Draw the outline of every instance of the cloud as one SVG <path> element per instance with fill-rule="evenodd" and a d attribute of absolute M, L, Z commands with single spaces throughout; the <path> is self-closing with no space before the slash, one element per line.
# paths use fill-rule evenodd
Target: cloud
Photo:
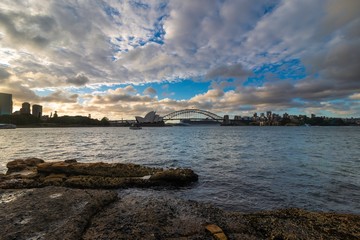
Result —
<path fill-rule="evenodd" d="M 148 87 L 142 92 L 146 95 L 156 95 L 157 93 L 157 92 L 154 88 L 150 87 Z"/>
<path fill-rule="evenodd" d="M 250 76 L 250 75 L 252 72 L 246 69 L 245 70 L 243 66 L 240 63 L 232 65 L 227 65 L 219 66 L 211 70 L 207 73 L 205 77 L 208 79 L 219 78 L 244 78 Z"/>
<path fill-rule="evenodd" d="M 9 72 L 2 68 L 0 68 L 0 81 L 1 81 L 10 77 L 11 74 Z"/>
<path fill-rule="evenodd" d="M 54 19 L 48 16 L 38 14 L 34 15 L 26 14 L 22 12 L 4 11 L 3 8 L 0 12 L 0 27 L 2 27 L 7 35 L 13 41 L 7 41 L 8 44 L 22 45 L 39 48 L 47 46 L 50 42 L 51 35 L 55 33 L 56 29 L 56 23 Z"/>
<path fill-rule="evenodd" d="M 151 102 L 155 101 L 155 99 L 148 96 L 135 95 L 133 94 L 137 92 L 136 91 L 132 86 L 128 86 L 124 88 L 118 88 L 114 90 L 109 90 L 103 94 L 94 96 L 92 100 L 90 101 L 94 104 L 116 104 L 114 103 L 127 104 L 137 102 Z"/>
<path fill-rule="evenodd" d="M 78 94 L 69 94 L 65 93 L 62 91 L 56 91 L 47 96 L 41 97 L 40 96 L 39 101 L 46 102 L 67 103 L 76 103 L 79 96 Z"/>
<path fill-rule="evenodd" d="M 351 95 L 350 94 L 349 98 L 355 100 L 360 100 L 360 93 L 355 93 Z"/>
<path fill-rule="evenodd" d="M 358 11 L 360 4 L 358 0 L 335 1 L 287 0 L 254 1 L 250 0 L 224 0 L 173 1 L 151 0 L 145 2 L 133 1 L 73 1 L 55 0 L 43 1 L 37 0 L 21 1 L 3 0 L 0 4 L 0 91 L 12 92 L 16 103 L 23 101 L 32 101 L 55 104 L 69 111 L 98 111 L 116 116 L 122 113 L 143 115 L 142 110 L 168 111 L 192 106 L 221 112 L 249 111 L 270 108 L 283 109 L 300 107 L 304 110 L 326 108 L 336 110 L 332 102 L 351 101 L 347 112 L 359 112 L 355 106 L 360 87 L 360 17 Z M 188 97 L 181 102 L 170 98 L 175 94 L 178 98 L 183 90 L 172 88 L 171 84 L 185 79 L 209 81 L 209 88 L 199 90 L 199 94 Z M 159 95 L 167 98 L 158 100 L 151 83 L 169 84 L 172 93 L 165 92 Z M 132 86 L 144 84 L 151 87 L 140 93 Z M 47 96 L 41 95 L 39 91 L 48 92 Z"/>
<path fill-rule="evenodd" d="M 75 77 L 74 77 L 66 79 L 66 82 L 72 84 L 76 86 L 82 86 L 88 83 L 89 81 L 88 77 L 86 77 L 86 76 L 82 74 L 79 74 Z"/>

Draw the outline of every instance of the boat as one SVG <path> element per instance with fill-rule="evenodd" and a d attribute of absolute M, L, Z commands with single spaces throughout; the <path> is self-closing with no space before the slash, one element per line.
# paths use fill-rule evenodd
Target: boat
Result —
<path fill-rule="evenodd" d="M 0 124 L 0 129 L 16 129 L 16 125 L 12 124 Z"/>
<path fill-rule="evenodd" d="M 138 124 L 131 124 L 131 126 L 129 128 L 133 130 L 138 130 L 143 128 Z"/>

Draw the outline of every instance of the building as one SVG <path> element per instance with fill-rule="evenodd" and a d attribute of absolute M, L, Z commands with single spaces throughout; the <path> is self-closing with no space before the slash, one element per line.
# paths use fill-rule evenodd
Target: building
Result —
<path fill-rule="evenodd" d="M 12 94 L 2 93 L 0 93 L 0 115 L 10 115 L 12 114 L 13 106 L 12 98 Z"/>
<path fill-rule="evenodd" d="M 223 124 L 230 124 L 230 120 L 229 115 L 224 115 L 223 122 Z"/>
<path fill-rule="evenodd" d="M 39 105 L 34 104 L 32 107 L 32 115 L 36 117 L 41 118 L 42 116 L 42 107 L 43 106 Z"/>
<path fill-rule="evenodd" d="M 152 111 L 148 113 L 144 116 L 146 117 L 141 117 L 137 116 L 135 117 L 137 122 L 140 123 L 156 123 L 163 122 L 163 118 L 158 115 L 157 115 L 155 111 Z"/>
<path fill-rule="evenodd" d="M 20 112 L 22 114 L 30 114 L 30 103 L 26 102 L 25 101 L 22 105 L 22 109 L 21 107 Z"/>
<path fill-rule="evenodd" d="M 272 119 L 272 112 L 271 111 L 267 111 L 266 114 L 267 119 L 270 120 Z"/>

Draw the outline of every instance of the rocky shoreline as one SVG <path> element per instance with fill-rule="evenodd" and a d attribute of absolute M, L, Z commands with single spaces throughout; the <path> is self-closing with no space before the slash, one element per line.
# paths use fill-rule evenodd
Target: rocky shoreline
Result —
<path fill-rule="evenodd" d="M 80 163 L 73 160 L 61 162 L 47 162 L 35 158 L 23 160 L 8 162 L 8 172 L 0 176 L 0 227 L 2 231 L 1 239 L 191 239 L 360 239 L 360 215 L 311 212 L 299 209 L 287 209 L 246 214 L 237 212 L 228 212 L 207 204 L 175 198 L 165 191 L 147 189 L 150 187 L 177 186 L 191 185 L 198 177 L 191 169 L 159 169 L 130 164 Z"/>

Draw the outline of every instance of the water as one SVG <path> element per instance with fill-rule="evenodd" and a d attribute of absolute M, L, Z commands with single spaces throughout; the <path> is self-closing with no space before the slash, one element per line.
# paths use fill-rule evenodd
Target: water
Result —
<path fill-rule="evenodd" d="M 360 214 L 360 127 L 233 127 L 200 126 L 192 127 L 145 128 L 136 131 L 125 128 L 55 128 L 0 130 L 0 172 L 6 172 L 6 162 L 18 158 L 37 157 L 49 161 L 73 159 L 84 162 L 128 162 L 158 167 L 189 167 L 199 174 L 199 182 L 188 188 L 167 190 L 169 193 L 178 197 L 211 203 L 225 209 L 246 212 L 292 207 L 318 211 L 328 211 Z"/>

